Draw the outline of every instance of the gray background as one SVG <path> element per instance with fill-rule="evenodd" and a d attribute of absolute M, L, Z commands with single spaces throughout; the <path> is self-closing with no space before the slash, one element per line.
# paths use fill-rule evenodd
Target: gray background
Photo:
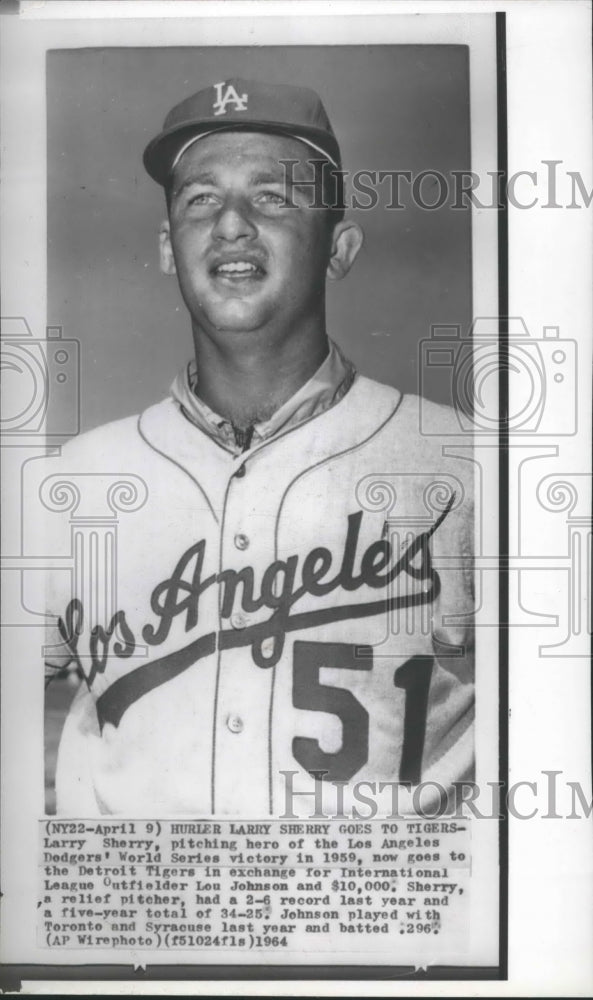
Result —
<path fill-rule="evenodd" d="M 48 142 L 48 324 L 63 326 L 63 336 L 81 341 L 81 430 L 138 411 L 165 395 L 175 373 L 191 355 L 190 323 L 173 278 L 162 277 L 158 269 L 157 230 L 165 209 L 162 191 L 144 172 L 140 156 L 172 105 L 202 87 L 235 75 L 312 87 L 320 93 L 341 145 L 344 169 L 397 169 L 450 171 L 470 168 L 468 50 L 465 46 L 407 45 L 399 46 L 142 48 L 54 50 L 47 56 Z M 418 388 L 418 341 L 430 335 L 431 324 L 458 324 L 467 331 L 471 315 L 471 231 L 469 210 L 424 210 L 410 204 L 408 185 L 402 184 L 404 211 L 385 211 L 390 189 L 384 182 L 378 207 L 352 213 L 366 230 L 366 245 L 347 279 L 329 283 L 328 330 L 363 373 L 411 392 Z M 432 388 L 433 397 L 450 403 L 447 372 Z M 423 189 L 427 201 L 435 196 L 427 183 Z"/>

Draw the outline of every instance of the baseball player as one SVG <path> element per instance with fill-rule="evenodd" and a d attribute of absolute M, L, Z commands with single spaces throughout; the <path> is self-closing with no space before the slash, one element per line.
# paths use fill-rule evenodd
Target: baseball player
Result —
<path fill-rule="evenodd" d="M 322 102 L 311 90 L 233 79 L 203 89 L 174 108 L 144 154 L 145 169 L 164 189 L 168 214 L 159 233 L 161 269 L 176 278 L 191 321 L 195 357 L 177 377 L 167 398 L 138 415 L 103 426 L 72 440 L 52 463 L 42 488 L 59 498 L 71 483 L 77 503 L 53 503 L 49 537 L 65 568 L 50 575 L 49 600 L 56 627 L 46 655 L 50 672 L 67 664 L 83 677 L 63 729 L 56 776 L 58 813 L 247 816 L 314 814 L 313 790 L 327 792 L 327 814 L 340 797 L 345 810 L 363 783 L 401 783 L 406 790 L 431 781 L 444 788 L 471 775 L 473 762 L 472 573 L 472 465 L 448 437 L 458 427 L 452 409 L 423 401 L 423 433 L 419 433 L 420 400 L 358 374 L 325 331 L 325 281 L 345 277 L 362 246 L 362 232 L 340 207 L 340 151 Z M 113 515 L 113 483 L 122 490 L 116 529 L 100 533 Z M 107 494 L 112 512 L 101 520 Z"/>

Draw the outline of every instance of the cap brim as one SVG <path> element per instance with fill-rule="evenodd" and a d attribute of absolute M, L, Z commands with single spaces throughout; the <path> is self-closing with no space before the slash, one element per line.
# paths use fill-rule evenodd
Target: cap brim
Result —
<path fill-rule="evenodd" d="M 337 140 L 326 131 L 309 126 L 298 127 L 291 123 L 252 121 L 222 121 L 218 118 L 192 123 L 177 125 L 162 132 L 149 143 L 144 151 L 143 162 L 148 174 L 159 184 L 166 185 L 174 164 L 184 146 L 191 144 L 191 140 L 218 131 L 249 131 L 284 135 L 307 144 L 319 155 L 326 156 L 333 165 L 340 169 L 341 157 Z"/>

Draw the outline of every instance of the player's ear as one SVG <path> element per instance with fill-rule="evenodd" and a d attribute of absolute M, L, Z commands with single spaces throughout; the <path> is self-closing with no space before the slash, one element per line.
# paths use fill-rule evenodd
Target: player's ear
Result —
<path fill-rule="evenodd" d="M 167 275 L 176 275 L 176 267 L 171 243 L 170 232 L 170 225 L 168 220 L 164 220 L 161 224 L 159 231 L 160 270 Z"/>
<path fill-rule="evenodd" d="M 363 244 L 364 236 L 362 229 L 358 224 L 348 220 L 343 220 L 334 227 L 332 235 L 331 255 L 327 270 L 327 276 L 331 279 L 339 279 L 344 277 L 350 270 Z"/>

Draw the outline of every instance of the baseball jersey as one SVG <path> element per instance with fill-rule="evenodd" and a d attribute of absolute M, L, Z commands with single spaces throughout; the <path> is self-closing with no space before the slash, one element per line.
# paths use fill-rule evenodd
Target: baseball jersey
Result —
<path fill-rule="evenodd" d="M 286 815 L 289 783 L 293 813 L 313 815 L 313 787 L 348 798 L 360 782 L 436 782 L 445 787 L 470 775 L 473 757 L 472 574 L 472 453 L 455 445 L 456 417 L 451 410 L 356 375 L 349 391 L 331 408 L 238 454 L 232 454 L 185 417 L 172 397 L 136 417 L 113 422 L 72 440 L 45 470 L 39 491 L 46 510 L 54 566 L 48 585 L 49 609 L 59 623 L 48 663 L 76 665 L 85 676 L 66 720 L 59 750 L 56 781 L 58 812 L 85 815 L 101 813 L 255 816 Z"/>

